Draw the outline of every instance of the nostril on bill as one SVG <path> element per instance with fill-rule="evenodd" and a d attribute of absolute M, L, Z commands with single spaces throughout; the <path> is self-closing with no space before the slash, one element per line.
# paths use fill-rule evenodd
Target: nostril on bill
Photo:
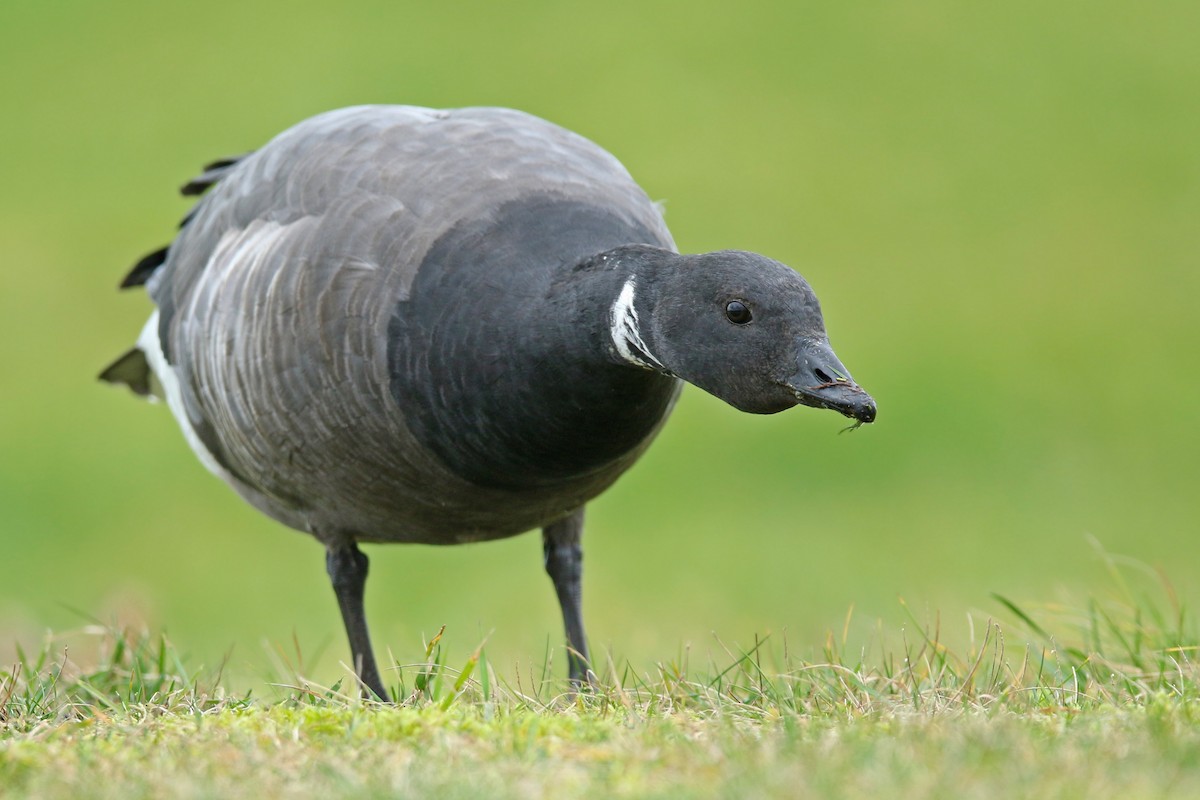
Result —
<path fill-rule="evenodd" d="M 817 379 L 822 383 L 833 383 L 833 380 L 822 370 L 818 368 L 813 371 Z"/>

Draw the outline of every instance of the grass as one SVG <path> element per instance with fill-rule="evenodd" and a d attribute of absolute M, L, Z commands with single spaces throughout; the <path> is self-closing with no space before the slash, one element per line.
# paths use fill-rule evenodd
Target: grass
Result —
<path fill-rule="evenodd" d="M 332 686 L 317 685 L 278 659 L 287 679 L 272 681 L 270 700 L 225 691 L 220 671 L 192 672 L 165 637 L 95 626 L 65 638 L 97 647 L 91 667 L 80 666 L 56 637 L 0 675 L 0 797 L 301 797 L 552 796 L 691 797 L 727 796 L 1084 797 L 1188 796 L 1200 790 L 1200 669 L 1194 659 L 1200 639 L 1165 578 L 1144 592 L 1112 558 L 1117 597 L 1033 608 L 1000 598 L 1012 621 L 987 620 L 959 653 L 942 644 L 937 618 L 848 653 L 845 633 L 830 636 L 813 658 L 799 658 L 784 638 L 759 638 L 750 647 L 719 646 L 726 655 L 697 667 L 687 654 L 644 671 L 608 658 L 591 689 L 574 695 L 556 678 L 549 657 L 538 672 L 504 676 L 489 663 L 482 643 L 451 667 L 442 631 L 425 644 L 425 659 L 388 672 L 399 706 L 363 701 L 350 678 Z"/>
<path fill-rule="evenodd" d="M 812 642 L 853 603 L 861 616 L 898 627 L 897 593 L 921 609 L 984 605 L 988 589 L 1020 598 L 1096 582 L 1091 559 L 1077 557 L 1084 533 L 1153 563 L 1200 562 L 1195 454 L 1200 447 L 1200 370 L 1187 369 L 1199 347 L 1200 246 L 1200 4 L 1175 0 L 1129 8 L 1128 2 L 968 4 L 939 0 L 894 4 L 824 3 L 563 3 L 523 0 L 472 7 L 363 1 L 331 6 L 312 0 L 178 2 L 0 1 L 0 74 L 6 75 L 0 143 L 0 262 L 10 266 L 0 298 L 0 362 L 7 371 L 0 424 L 0 537 L 9 569 L 0 585 L 0 664 L 9 661 L 8 642 L 79 624 L 66 607 L 168 630 L 194 663 L 213 663 L 233 646 L 226 681 L 261 680 L 260 640 L 342 643 L 320 546 L 265 519 L 199 466 L 169 414 L 95 381 L 95 373 L 130 346 L 152 308 L 144 293 L 114 290 L 135 259 L 165 242 L 191 204 L 175 191 L 206 160 L 256 147 L 288 125 L 316 112 L 360 102 L 516 106 L 577 130 L 618 156 L 653 198 L 667 200 L 667 220 L 682 250 L 750 248 L 795 267 L 817 288 L 838 355 L 881 404 L 878 424 L 841 437 L 842 418 L 812 409 L 759 418 L 690 388 L 647 457 L 588 509 L 586 596 L 591 634 L 639 664 L 662 658 L 662 643 L 789 629 L 795 642 Z M 536 535 L 460 548 L 372 547 L 367 604 L 377 642 L 412 643 L 445 623 L 459 646 L 494 628 L 487 655 L 503 665 L 540 650 L 560 617 Z M 1200 582 L 1180 580 L 1180 589 L 1200 603 Z"/>

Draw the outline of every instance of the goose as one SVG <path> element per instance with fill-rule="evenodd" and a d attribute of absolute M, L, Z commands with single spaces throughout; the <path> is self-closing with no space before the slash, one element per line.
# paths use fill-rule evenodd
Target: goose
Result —
<path fill-rule="evenodd" d="M 362 602 L 369 563 L 359 544 L 397 542 L 445 545 L 493 540 L 541 528 L 545 569 L 557 594 L 565 627 L 569 681 L 578 686 L 593 678 L 581 610 L 583 509 L 641 457 L 667 418 L 685 381 L 748 413 L 770 414 L 799 405 L 834 410 L 862 424 L 875 421 L 876 405 L 832 351 L 816 295 L 798 272 L 765 256 L 737 250 L 680 255 L 659 210 L 616 158 L 584 137 L 524 112 L 500 108 L 434 109 L 375 105 L 339 109 L 302 121 L 251 153 L 210 163 L 181 193 L 200 196 L 171 243 L 139 260 L 120 287 L 144 286 L 156 307 L 133 347 L 100 374 L 101 379 L 165 401 L 198 459 L 256 509 L 324 544 L 328 573 L 344 623 L 361 692 L 389 699 L 373 654 Z"/>

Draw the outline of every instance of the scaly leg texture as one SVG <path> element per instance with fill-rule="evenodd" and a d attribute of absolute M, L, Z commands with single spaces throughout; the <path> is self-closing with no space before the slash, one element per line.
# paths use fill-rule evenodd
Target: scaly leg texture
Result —
<path fill-rule="evenodd" d="M 339 606 L 350 644 L 354 667 L 364 688 L 364 696 L 369 697 L 368 690 L 382 700 L 388 700 L 389 696 L 380 677 L 373 654 L 364 611 L 363 598 L 369 563 L 367 556 L 352 542 L 346 545 L 332 546 L 327 550 L 326 566 Z"/>
<path fill-rule="evenodd" d="M 568 647 L 569 678 L 576 686 L 587 680 L 589 658 L 581 611 L 582 552 L 581 545 L 584 513 L 582 508 L 569 516 L 544 528 L 543 532 L 545 568 L 554 585 L 562 611 Z"/>

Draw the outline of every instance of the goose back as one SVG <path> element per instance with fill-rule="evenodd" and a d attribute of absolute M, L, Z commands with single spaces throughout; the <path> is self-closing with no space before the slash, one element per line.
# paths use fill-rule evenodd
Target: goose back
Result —
<path fill-rule="evenodd" d="M 166 387 L 168 400 L 202 460 L 253 504 L 278 520 L 329 541 L 344 539 L 448 543 L 510 535 L 562 518 L 608 486 L 646 447 L 678 391 L 678 382 L 655 375 L 641 379 L 656 413 L 634 443 L 580 474 L 512 486 L 492 485 L 429 444 L 454 432 L 431 432 L 438 419 L 426 411 L 442 387 L 419 384 L 422 364 L 442 336 L 454 340 L 476 314 L 452 304 L 478 302 L 481 313 L 509 293 L 544 294 L 563 268 L 586 256 L 633 242 L 674 249 L 660 213 L 614 158 L 584 138 L 524 113 L 502 109 L 437 110 L 370 106 L 338 110 L 305 121 L 234 164 L 223 165 L 212 189 L 202 198 L 146 285 L 158 308 L 139 344 Z M 485 233 L 514 208 L 527 229 L 513 228 L 504 247 L 491 246 Z M 396 369 L 411 369 L 405 390 L 397 390 Z"/>

